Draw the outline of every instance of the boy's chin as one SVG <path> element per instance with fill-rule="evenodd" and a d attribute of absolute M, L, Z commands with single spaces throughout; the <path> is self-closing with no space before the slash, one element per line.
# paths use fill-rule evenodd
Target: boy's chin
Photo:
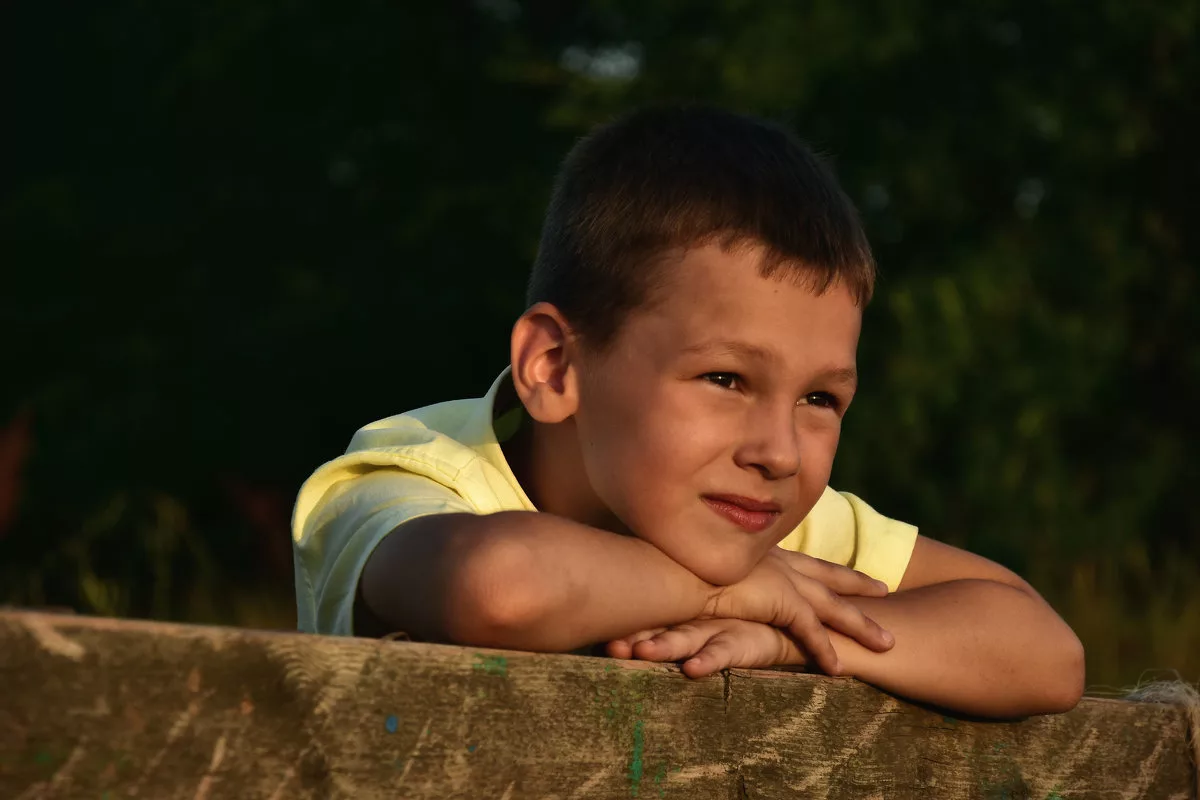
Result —
<path fill-rule="evenodd" d="M 693 552 L 675 560 L 705 582 L 719 586 L 727 586 L 737 583 L 746 578 L 762 557 L 750 554 L 719 558 L 703 557 L 707 555 Z"/>

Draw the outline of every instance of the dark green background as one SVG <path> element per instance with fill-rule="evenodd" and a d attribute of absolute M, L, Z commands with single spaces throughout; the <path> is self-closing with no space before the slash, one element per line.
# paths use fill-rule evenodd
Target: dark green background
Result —
<path fill-rule="evenodd" d="M 1200 325 L 1197 284 L 1200 111 L 1200 5 L 1194 2 L 784 2 L 313 2 L 19 2 L 0 10 L 0 72 L 6 91 L 0 218 L 4 347 L 0 419 L 0 603 L 71 606 L 85 612 L 261 625 L 290 625 L 289 506 L 302 479 L 367 421 L 441 399 L 482 393 L 503 364 L 556 162 L 592 124 L 643 101 L 704 100 L 785 120 L 830 158 L 865 218 L 883 273 L 861 351 L 863 386 L 848 421 L 834 481 L 884 511 L 1013 566 L 1036 583 L 1086 639 L 1091 683 L 1134 682 L 1145 668 L 1173 668 L 1200 679 L 1200 547 L 1196 514 Z"/>

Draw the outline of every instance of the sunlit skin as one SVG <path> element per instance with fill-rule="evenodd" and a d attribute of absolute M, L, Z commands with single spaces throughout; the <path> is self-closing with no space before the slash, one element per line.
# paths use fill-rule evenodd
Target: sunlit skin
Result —
<path fill-rule="evenodd" d="M 821 293 L 804 284 L 804 271 L 761 276 L 762 249 L 703 246 L 669 258 L 656 291 L 622 321 L 614 341 L 599 348 L 580 337 L 554 305 L 537 303 L 515 323 L 511 351 L 513 387 L 533 422 L 504 451 L 543 519 L 583 524 L 583 531 L 564 527 L 561 548 L 547 538 L 549 527 L 498 517 L 494 529 L 519 542 L 517 557 L 490 569 L 513 572 L 535 600 L 526 614 L 477 634 L 507 646 L 539 644 L 538 631 L 609 630 L 608 621 L 637 617 L 638 597 L 652 598 L 645 617 L 692 597 L 673 568 L 705 584 L 708 601 L 691 617 L 602 638 L 613 657 L 683 662 L 684 673 L 696 678 L 729 667 L 807 664 L 832 674 L 849 674 L 898 694 L 980 715 L 1003 716 L 1066 710 L 1079 701 L 1085 671 L 1078 638 L 1028 584 L 997 563 L 919 535 L 896 593 L 848 569 L 775 547 L 803 519 L 826 489 L 845 413 L 856 390 L 855 356 L 862 314 L 848 289 L 836 283 Z M 597 528 L 637 537 L 654 552 L 622 564 L 613 554 L 633 552 L 622 546 L 607 547 L 586 533 Z M 513 582 L 479 595 L 479 609 Z M 670 564 L 643 569 L 657 554 Z"/>
<path fill-rule="evenodd" d="M 636 534 L 706 581 L 720 586 L 737 582 L 807 515 L 827 485 L 844 415 L 856 388 L 855 357 L 862 313 L 848 289 L 836 284 L 818 295 L 787 269 L 772 277 L 761 276 L 762 247 L 725 248 L 710 244 L 675 255 L 659 268 L 667 272 L 650 301 L 629 314 L 610 345 L 600 351 L 577 339 L 564 325 L 564 401 L 535 428 L 526 456 L 513 465 L 540 510 L 613 531 Z M 538 420 L 536 401 L 530 413 Z"/>
<path fill-rule="evenodd" d="M 1001 717 L 1066 710 L 1079 701 L 1084 679 L 1084 654 L 1076 636 L 1028 584 L 997 563 L 918 535 L 896 592 L 850 569 L 775 546 L 806 516 L 826 488 L 845 412 L 855 392 L 855 356 L 862 316 L 849 291 L 836 284 L 818 293 L 786 272 L 779 278 L 760 275 L 761 250 L 696 247 L 668 258 L 656 291 L 624 319 L 606 348 L 582 339 L 555 305 L 537 303 L 517 320 L 511 338 L 512 387 L 532 422 L 503 447 L 514 473 L 540 512 L 427 515 L 403 524 L 377 546 L 363 573 L 363 601 L 392 626 L 435 640 L 554 652 L 607 641 L 609 655 L 681 662 L 686 675 L 700 677 L 725 668 L 801 664 L 863 680 L 899 695 L 976 714 Z"/>

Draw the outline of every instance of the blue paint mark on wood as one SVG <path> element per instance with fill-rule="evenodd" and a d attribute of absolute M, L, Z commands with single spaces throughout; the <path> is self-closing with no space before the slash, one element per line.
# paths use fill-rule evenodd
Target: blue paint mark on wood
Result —
<path fill-rule="evenodd" d="M 397 732 L 398 728 L 398 719 L 396 715 L 388 715 L 385 721 L 385 729 L 388 733 L 393 734 Z"/>

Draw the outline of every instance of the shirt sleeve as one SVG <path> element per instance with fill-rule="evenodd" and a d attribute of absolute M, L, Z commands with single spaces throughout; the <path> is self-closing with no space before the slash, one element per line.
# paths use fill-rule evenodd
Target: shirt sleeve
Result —
<path fill-rule="evenodd" d="M 353 635 L 353 610 L 359 579 L 369 556 L 384 537 L 402 523 L 427 515 L 443 513 L 475 513 L 476 509 L 455 491 L 429 478 L 398 469 L 380 468 L 333 484 L 326 489 L 293 532 L 293 545 L 299 630 L 311 633 Z"/>
<path fill-rule="evenodd" d="M 851 567 L 886 583 L 891 591 L 897 590 L 907 567 L 915 545 L 918 530 L 915 526 L 885 517 L 855 495 L 836 491 L 827 487 L 815 506 L 802 523 L 779 543 L 780 547 Z"/>

